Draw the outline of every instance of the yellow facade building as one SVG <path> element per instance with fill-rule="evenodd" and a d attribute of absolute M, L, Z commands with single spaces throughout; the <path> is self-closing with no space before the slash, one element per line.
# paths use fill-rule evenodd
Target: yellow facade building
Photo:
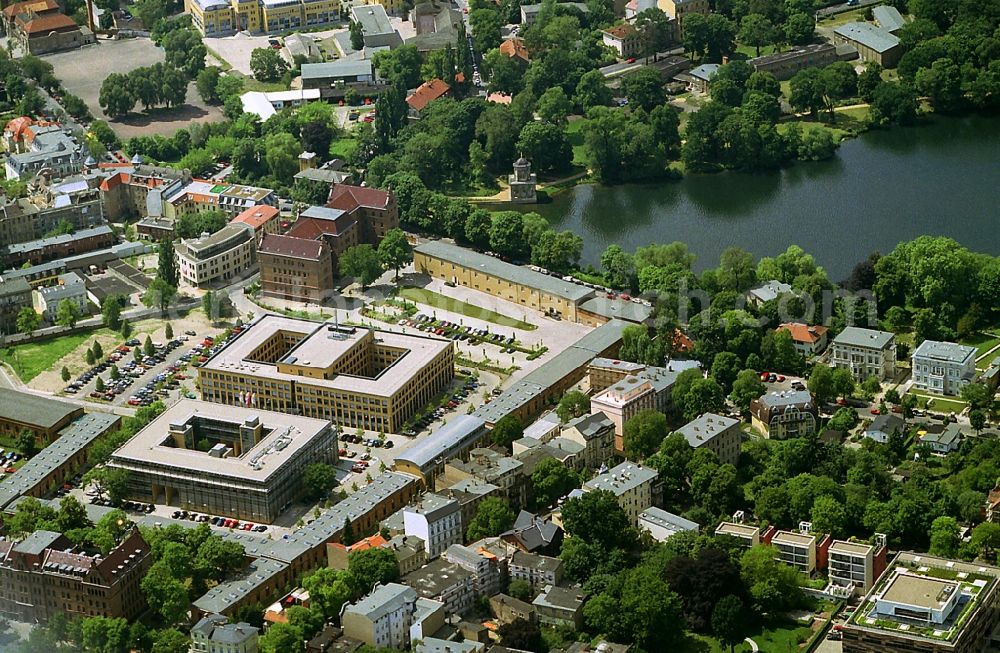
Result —
<path fill-rule="evenodd" d="M 406 420 L 443 390 L 454 378 L 454 347 L 452 342 L 435 338 L 356 328 L 266 314 L 254 322 L 198 370 L 203 400 L 232 405 L 256 406 L 262 409 L 330 420 L 339 426 L 391 433 L 400 432 Z"/>
<path fill-rule="evenodd" d="M 340 0 L 185 0 L 185 11 L 191 15 L 194 26 L 205 36 L 227 36 L 239 31 L 248 31 L 252 33 L 279 33 L 340 22 Z"/>

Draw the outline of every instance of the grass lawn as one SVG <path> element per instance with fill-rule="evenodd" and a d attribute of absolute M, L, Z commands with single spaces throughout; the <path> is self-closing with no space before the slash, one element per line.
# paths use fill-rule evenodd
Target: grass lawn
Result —
<path fill-rule="evenodd" d="M 23 382 L 27 383 L 33 379 L 42 372 L 53 368 L 59 360 L 96 335 L 109 335 L 113 333 L 105 328 L 97 331 L 89 331 L 67 335 L 41 341 L 0 349 L 0 360 L 9 365 Z"/>
<path fill-rule="evenodd" d="M 461 314 L 466 316 L 491 322 L 498 325 L 526 330 L 535 330 L 535 325 L 480 307 L 447 297 L 435 292 L 420 288 L 407 287 L 401 289 L 399 294 L 407 299 L 415 302 Z"/>
<path fill-rule="evenodd" d="M 289 90 L 287 85 L 280 82 L 261 82 L 250 76 L 244 78 L 244 91 L 275 92 Z"/>
<path fill-rule="evenodd" d="M 588 121 L 582 118 L 568 122 L 566 130 L 567 136 L 572 146 L 573 155 L 572 164 L 582 166 L 586 165 L 586 154 L 582 129 Z"/>
<path fill-rule="evenodd" d="M 797 653 L 800 649 L 799 644 L 808 640 L 812 633 L 811 628 L 790 622 L 760 629 L 759 627 L 749 634 L 758 646 L 760 651 L 768 653 Z M 683 653 L 729 653 L 729 647 L 721 643 L 715 638 L 704 635 L 690 635 L 681 651 Z M 734 648 L 737 653 L 745 653 L 751 651 L 750 646 L 744 642 Z"/>
<path fill-rule="evenodd" d="M 967 404 L 959 399 L 943 397 L 924 392 L 911 390 L 909 393 L 917 397 L 919 408 L 927 408 L 927 403 L 928 399 L 933 399 L 929 409 L 936 412 L 950 413 L 951 412 L 959 413 L 966 408 Z"/>
<path fill-rule="evenodd" d="M 356 138 L 347 137 L 337 139 L 331 144 L 330 155 L 339 158 L 348 159 L 353 153 L 357 146 L 358 142 Z"/>
<path fill-rule="evenodd" d="M 758 56 L 756 47 L 745 45 L 738 45 L 736 51 L 743 54 L 752 59 Z M 760 56 L 772 54 L 780 50 L 775 46 L 769 45 L 760 47 Z"/>
<path fill-rule="evenodd" d="M 859 8 L 856 9 L 821 18 L 817 23 L 817 27 L 825 27 L 832 28 L 852 22 L 864 21 L 864 17 L 865 13 L 868 8 Z"/>
<path fill-rule="evenodd" d="M 1000 344 L 1000 337 L 992 333 L 978 333 L 961 340 L 960 344 L 973 346 L 977 348 L 976 357 L 977 359 L 994 347 Z M 992 357 L 988 357 L 977 363 L 977 367 L 981 369 L 985 369 Z"/>

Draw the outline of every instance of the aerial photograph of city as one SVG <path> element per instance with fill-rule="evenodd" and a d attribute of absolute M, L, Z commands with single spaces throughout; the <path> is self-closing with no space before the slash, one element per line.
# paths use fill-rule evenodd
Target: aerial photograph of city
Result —
<path fill-rule="evenodd" d="M 1000 0 L 2 0 L 0 40 L 0 612 L 0 653 L 1000 653 Z"/>

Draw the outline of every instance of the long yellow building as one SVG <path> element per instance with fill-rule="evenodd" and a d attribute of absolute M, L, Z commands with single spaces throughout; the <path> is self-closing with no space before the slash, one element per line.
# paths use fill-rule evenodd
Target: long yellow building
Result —
<path fill-rule="evenodd" d="M 185 11 L 191 15 L 194 26 L 205 36 L 227 36 L 240 31 L 248 31 L 252 33 L 278 33 L 340 22 L 340 0 L 185 0 Z"/>

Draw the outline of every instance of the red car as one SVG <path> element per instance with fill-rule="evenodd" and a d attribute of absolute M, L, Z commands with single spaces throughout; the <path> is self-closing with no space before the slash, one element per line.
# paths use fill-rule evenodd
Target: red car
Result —
<path fill-rule="evenodd" d="M 786 380 L 785 376 L 781 375 L 780 374 L 777 378 L 778 383 L 779 382 L 783 382 Z"/>
<path fill-rule="evenodd" d="M 766 382 L 768 380 L 770 373 L 766 371 L 765 371 L 760 374 L 760 379 L 762 382 Z"/>
<path fill-rule="evenodd" d="M 636 60 L 634 57 L 631 57 L 627 59 L 627 63 L 630 64 L 634 64 Z"/>
<path fill-rule="evenodd" d="M 8 467 L 3 471 L 8 474 L 12 474 L 16 472 L 16 469 L 12 466 Z"/>
<path fill-rule="evenodd" d="M 836 401 L 837 405 L 842 406 L 846 406 L 847 404 L 846 399 L 842 398 L 838 398 Z"/>
<path fill-rule="evenodd" d="M 880 415 L 881 412 L 879 408 L 875 407 L 874 407 L 870 409 L 870 413 L 873 415 Z"/>

